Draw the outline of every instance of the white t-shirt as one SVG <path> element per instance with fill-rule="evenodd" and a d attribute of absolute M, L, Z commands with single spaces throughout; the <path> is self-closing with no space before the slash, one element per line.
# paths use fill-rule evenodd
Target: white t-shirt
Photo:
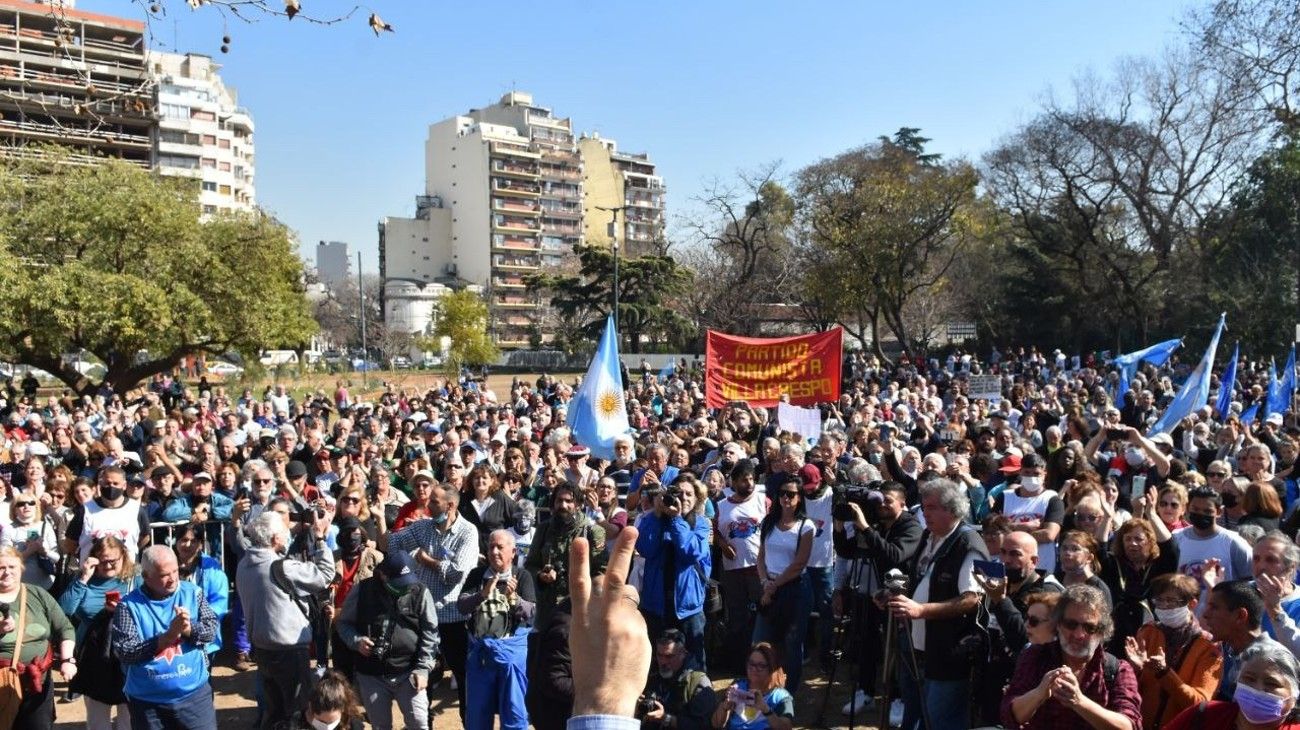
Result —
<path fill-rule="evenodd" d="M 834 555 L 833 547 L 832 492 L 828 488 L 822 498 L 814 499 L 805 497 L 804 501 L 807 518 L 815 525 L 815 531 L 812 549 L 807 567 L 816 568 L 823 568 L 832 566 Z"/>
<path fill-rule="evenodd" d="M 918 603 L 929 603 L 930 577 L 932 573 L 932 560 L 938 549 L 954 532 L 949 533 L 937 539 L 932 537 L 923 544 L 918 564 L 926 567 L 911 598 Z M 959 594 L 971 592 L 983 595 L 983 590 L 973 578 L 973 561 L 979 556 L 974 552 L 969 550 L 959 570 L 957 590 Z M 926 621 L 922 620 L 911 621 L 913 648 L 919 651 L 925 651 Z M 954 527 L 954 531 L 963 528 L 960 522 Z"/>
<path fill-rule="evenodd" d="M 730 560 L 723 557 L 723 570 L 731 570 L 756 566 L 760 540 L 759 527 L 768 510 L 767 498 L 755 490 L 746 501 L 737 504 L 728 498 L 717 503 L 717 525 L 718 535 L 726 540 L 736 552 L 736 560 Z"/>
<path fill-rule="evenodd" d="M 1058 496 L 1054 490 L 1045 489 L 1030 497 L 1024 497 L 1017 494 L 1013 486 L 1003 492 L 1003 515 L 1013 524 L 1037 523 L 1041 527 L 1048 511 L 1051 500 Z M 1054 572 L 1056 567 L 1056 547 L 1054 543 L 1040 543 L 1038 547 L 1039 555 L 1038 567 L 1050 574 Z"/>
<path fill-rule="evenodd" d="M 766 578 L 775 578 L 785 571 L 793 561 L 797 553 L 799 541 L 806 534 L 812 535 L 816 530 L 812 522 L 805 518 L 798 521 L 789 530 L 784 530 L 778 525 L 771 530 L 764 543 L 764 557 L 767 574 Z"/>
<path fill-rule="evenodd" d="M 1190 526 L 1173 532 L 1173 539 L 1179 550 L 1179 572 L 1197 579 L 1200 584 L 1206 560 L 1213 558 L 1218 559 L 1224 570 L 1221 582 L 1252 577 L 1252 550 L 1248 543 L 1235 532 L 1220 528 L 1209 538 L 1198 537 Z M 1198 616 L 1202 612 L 1206 602 L 1206 587 L 1201 583 L 1202 589 Z"/>
<path fill-rule="evenodd" d="M 82 528 L 79 540 L 80 559 L 85 560 L 88 556 L 94 540 L 100 537 L 111 535 L 120 539 L 125 545 L 132 560 L 136 558 L 139 540 L 139 522 L 140 500 L 128 499 L 119 508 L 105 508 L 93 499 L 85 503 Z"/>

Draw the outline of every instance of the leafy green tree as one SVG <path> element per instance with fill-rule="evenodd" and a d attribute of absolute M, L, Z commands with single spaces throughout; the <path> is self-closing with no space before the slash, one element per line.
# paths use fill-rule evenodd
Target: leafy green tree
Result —
<path fill-rule="evenodd" d="M 499 360 L 500 354 L 488 331 L 489 314 L 487 304 L 480 295 L 468 289 L 463 289 L 444 295 L 438 304 L 435 319 L 434 338 L 448 337 L 450 341 L 448 355 L 444 363 L 446 371 L 450 376 L 458 376 L 462 367 L 473 367 L 492 364 Z M 438 350 L 441 346 L 428 346 L 427 349 Z"/>
<path fill-rule="evenodd" d="M 924 355 L 934 334 L 930 313 L 918 321 L 916 312 L 934 309 L 920 300 L 941 290 L 966 240 L 979 177 L 970 165 L 960 161 L 941 164 L 925 151 L 915 129 L 905 128 L 894 139 L 854 149 L 806 167 L 798 173 L 795 194 L 810 245 L 824 251 L 823 262 L 847 277 L 833 292 L 842 297 L 838 310 L 840 320 L 850 331 L 855 323 L 869 322 L 872 345 L 880 356 L 877 323 L 883 321 L 903 347 Z M 813 267 L 808 272 L 826 271 L 824 267 Z"/>
<path fill-rule="evenodd" d="M 690 323 L 670 307 L 670 302 L 684 293 L 692 280 L 691 273 L 669 256 L 648 255 L 632 258 L 620 258 L 618 264 L 620 294 L 618 323 L 620 337 L 636 345 L 680 340 L 689 335 Z M 591 343 L 597 342 L 613 305 L 614 257 L 608 248 L 597 246 L 575 247 L 580 269 L 574 274 L 530 274 L 525 282 L 537 292 L 551 294 L 551 304 L 562 319 L 567 321 Z"/>
<path fill-rule="evenodd" d="M 172 369 L 186 356 L 237 352 L 254 361 L 260 348 L 303 347 L 315 329 L 303 289 L 303 267 L 294 238 L 285 226 L 263 214 L 239 214 L 200 223 L 196 184 L 191 181 L 166 178 L 124 162 L 107 160 L 97 166 L 72 165 L 53 149 L 45 159 L 4 162 L 0 167 L 0 240 L 7 252 L 0 260 L 0 359 L 43 368 L 81 394 L 93 392 L 104 383 L 123 393 L 149 377 Z M 83 375 L 62 361 L 63 353 L 86 349 L 107 366 L 102 380 Z"/>

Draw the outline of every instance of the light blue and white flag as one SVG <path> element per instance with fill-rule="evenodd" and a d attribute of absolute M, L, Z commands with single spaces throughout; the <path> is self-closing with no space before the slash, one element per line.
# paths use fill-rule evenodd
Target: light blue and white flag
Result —
<path fill-rule="evenodd" d="M 1290 409 L 1296 385 L 1295 368 L 1295 347 L 1293 343 L 1286 363 L 1281 373 L 1277 375 L 1276 382 L 1270 381 L 1270 390 L 1268 400 L 1268 414 L 1283 414 Z"/>
<path fill-rule="evenodd" d="M 1225 418 L 1229 411 L 1236 384 L 1236 372 L 1239 355 L 1239 343 L 1235 343 L 1231 359 L 1222 378 L 1216 404 L 1217 417 L 1221 419 Z"/>
<path fill-rule="evenodd" d="M 609 460 L 614 458 L 613 446 L 615 437 L 628 433 L 629 427 L 620 372 L 617 339 L 613 319 L 610 315 L 596 352 L 585 376 L 569 405 L 567 417 L 575 441 L 588 447 L 596 457 Z"/>
<path fill-rule="evenodd" d="M 676 366 L 675 361 L 670 361 L 667 365 L 660 370 L 658 374 L 658 379 L 660 383 L 664 383 L 675 374 Z"/>
<path fill-rule="evenodd" d="M 1211 374 L 1218 343 L 1225 325 L 1226 313 L 1222 313 L 1213 336 L 1201 360 L 1186 380 L 1160 419 L 1151 429 L 1147 436 L 1171 432 L 1181 420 L 1206 404 L 1208 400 Z"/>
<path fill-rule="evenodd" d="M 1120 378 L 1117 390 L 1115 394 L 1115 402 L 1117 406 L 1122 405 L 1124 396 L 1130 389 L 1130 380 L 1135 374 L 1140 363 L 1147 362 L 1157 366 L 1164 364 L 1172 354 L 1182 343 L 1182 339 L 1173 339 L 1156 344 L 1135 352 L 1124 354 L 1115 358 L 1113 362 L 1119 369 Z"/>

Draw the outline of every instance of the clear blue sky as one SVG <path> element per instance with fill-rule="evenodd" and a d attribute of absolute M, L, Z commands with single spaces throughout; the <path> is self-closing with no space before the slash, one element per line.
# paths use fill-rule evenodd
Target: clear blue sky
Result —
<path fill-rule="evenodd" d="M 598 131 L 631 151 L 649 151 L 669 187 L 669 218 L 684 213 L 709 179 L 778 159 L 788 171 L 906 126 L 921 127 L 936 152 L 975 158 L 1032 115 L 1048 88 L 1067 90 L 1071 78 L 1090 68 L 1105 72 L 1122 56 L 1150 54 L 1175 41 L 1186 0 L 953 0 L 945 2 L 629 2 L 449 2 L 442 0 L 370 0 L 397 32 L 376 39 L 366 26 L 367 9 L 342 24 L 326 27 L 268 17 L 254 24 L 224 19 L 210 7 L 192 13 L 183 0 L 160 0 L 174 15 L 151 23 L 155 47 L 210 54 L 224 64 L 223 76 L 255 116 L 258 202 L 298 231 L 309 264 L 320 239 L 348 241 L 372 273 L 377 267 L 377 222 L 387 215 L 410 215 L 423 183 L 423 147 L 428 123 L 492 102 L 513 87 L 533 93 L 536 102 L 574 120 L 576 131 Z M 131 0 L 79 0 L 78 8 L 139 18 L 143 7 Z M 324 17 L 353 7 L 337 0 L 302 0 L 304 10 Z M 219 54 L 223 32 L 233 37 L 230 54 Z"/>

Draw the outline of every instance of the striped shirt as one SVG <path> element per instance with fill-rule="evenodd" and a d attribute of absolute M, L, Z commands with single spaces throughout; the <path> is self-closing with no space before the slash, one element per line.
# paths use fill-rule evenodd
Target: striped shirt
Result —
<path fill-rule="evenodd" d="M 478 531 L 470 522 L 458 516 L 447 531 L 438 530 L 432 518 L 420 520 L 389 536 L 388 549 L 412 552 L 422 549 L 429 555 L 441 561 L 438 569 L 432 569 L 416 559 L 415 570 L 422 583 L 428 588 L 434 600 L 439 624 L 462 622 L 468 618 L 457 606 L 457 601 L 469 572 L 478 565 L 479 551 Z"/>

